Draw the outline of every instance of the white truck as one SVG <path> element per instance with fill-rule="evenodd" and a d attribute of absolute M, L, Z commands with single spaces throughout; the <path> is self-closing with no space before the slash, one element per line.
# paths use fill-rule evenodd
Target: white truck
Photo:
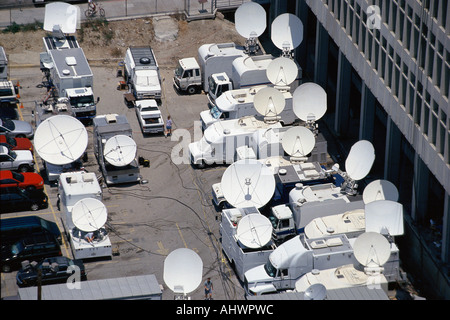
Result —
<path fill-rule="evenodd" d="M 40 67 L 46 78 L 47 94 L 43 101 L 44 104 L 50 103 L 50 99 L 67 98 L 77 119 L 89 121 L 96 116 L 96 106 L 99 101 L 94 99 L 93 85 L 94 79 L 93 74 L 83 50 L 78 43 L 74 36 L 57 37 L 53 36 L 43 37 L 44 47 L 45 51 L 40 54 Z"/>
<path fill-rule="evenodd" d="M 162 114 L 159 108 L 156 100 L 152 99 L 146 99 L 142 100 L 136 100 L 135 105 L 135 109 L 137 118 L 142 131 L 144 134 L 153 133 L 160 133 L 164 132 L 164 123 L 163 119 Z"/>
<path fill-rule="evenodd" d="M 239 57 L 232 62 L 232 71 L 231 75 L 224 73 L 220 73 L 213 75 L 209 81 L 210 89 L 208 93 L 208 99 L 211 106 L 215 106 L 217 98 L 219 98 L 222 93 L 227 91 L 265 85 L 273 85 L 267 75 L 267 70 L 269 66 L 277 57 L 267 54 L 257 55 Z M 293 92 L 299 84 L 302 76 L 302 68 L 296 63 L 298 69 L 297 76 L 295 80 L 287 87 L 288 91 Z"/>
<path fill-rule="evenodd" d="M 161 101 L 162 95 L 160 71 L 155 55 L 151 47 L 147 46 L 141 47 L 130 47 L 127 49 L 124 61 L 124 71 L 125 79 L 129 86 L 136 100 L 149 99 L 153 99 Z"/>
<path fill-rule="evenodd" d="M 18 93 L 19 95 L 19 88 L 12 83 L 12 81 L 4 80 L 0 80 L 0 107 L 2 107 L 5 105 L 12 105 L 13 107 L 17 107 L 17 103 L 19 102 Z"/>
<path fill-rule="evenodd" d="M 295 188 L 289 192 L 289 204 L 281 204 L 272 208 L 270 218 L 274 225 L 273 236 L 274 240 L 280 242 L 288 238 L 304 232 L 304 227 L 316 218 L 334 215 L 357 209 L 364 209 L 365 205 L 361 195 L 350 196 L 342 193 L 341 188 L 333 183 L 328 183 L 312 185 L 305 185 L 298 183 Z"/>
<path fill-rule="evenodd" d="M 96 116 L 93 120 L 94 129 L 93 132 L 93 137 L 94 153 L 98 162 L 106 184 L 132 183 L 140 181 L 140 172 L 138 163 L 136 159 L 127 165 L 123 166 L 116 166 L 111 164 L 105 159 L 104 152 L 105 145 L 108 140 L 109 139 L 117 135 L 124 135 L 132 138 L 132 129 L 125 115 L 111 114 Z"/>
<path fill-rule="evenodd" d="M 210 91 L 210 86 L 209 82 L 212 75 L 224 72 L 230 77 L 232 73 L 232 63 L 236 58 L 248 56 L 245 52 L 245 48 L 234 43 L 223 43 L 219 44 L 205 44 L 199 47 L 198 52 L 198 63 L 193 56 L 179 60 L 174 73 L 173 83 L 178 90 L 185 91 L 192 93 L 202 90 L 206 93 Z"/>
<path fill-rule="evenodd" d="M 244 284 L 247 295 L 258 295 L 270 293 L 274 293 L 285 290 L 294 289 L 297 281 L 300 277 L 315 269 L 320 270 L 324 270 L 338 267 L 350 264 L 358 264 L 353 252 L 353 245 L 356 239 L 348 239 L 344 233 L 340 235 L 330 236 L 321 238 L 307 239 L 299 235 L 287 241 L 280 245 L 271 253 L 267 262 L 248 271 L 245 274 Z M 391 255 L 384 266 L 384 274 L 388 281 L 395 281 L 400 278 L 399 251 L 395 243 L 390 242 Z"/>
<path fill-rule="evenodd" d="M 228 163 L 232 163 L 237 160 L 238 156 L 236 149 L 241 147 L 250 145 L 252 135 L 258 130 L 268 130 L 282 127 L 279 122 L 269 123 L 259 120 L 252 116 L 248 116 L 237 119 L 233 119 L 216 122 L 206 129 L 202 138 L 198 141 L 193 142 L 189 144 L 189 151 L 191 163 L 200 168 L 206 165 Z"/>
<path fill-rule="evenodd" d="M 257 208 L 253 207 L 247 208 L 236 208 L 226 209 L 222 211 L 221 216 L 220 231 L 222 248 L 225 254 L 240 280 L 243 281 L 245 272 L 257 266 L 266 262 L 270 254 L 275 248 L 275 244 L 271 241 L 264 246 L 259 248 L 249 248 L 242 244 L 236 237 L 237 227 L 243 217 L 250 214 L 261 214 Z"/>
<path fill-rule="evenodd" d="M 248 88 L 231 90 L 224 93 L 217 98 L 214 106 L 207 110 L 202 111 L 200 115 L 202 126 L 203 131 L 212 124 L 219 121 L 231 119 L 236 119 L 248 116 L 262 117 L 256 110 L 254 106 L 254 98 L 257 92 L 267 86 L 262 85 Z M 285 101 L 285 106 L 282 112 L 279 114 L 280 118 L 280 122 L 284 125 L 289 125 L 295 122 L 296 118 L 293 109 L 293 102 L 291 93 L 287 91 L 282 91 Z"/>
<path fill-rule="evenodd" d="M 35 163 L 33 155 L 30 150 L 10 150 L 5 146 L 0 146 L 0 170 L 7 170 L 25 172 L 30 172 L 34 171 L 34 167 Z"/>
<path fill-rule="evenodd" d="M 78 229 L 75 225 L 72 218 L 72 210 L 74 205 L 79 201 L 86 198 L 93 198 L 102 201 L 102 191 L 96 177 L 95 173 L 77 172 L 67 172 L 61 174 L 58 184 L 58 206 L 61 211 L 61 219 L 63 223 L 64 230 L 69 240 L 72 250 L 73 255 L 75 259 L 82 259 L 104 257 L 112 257 L 112 246 L 106 229 L 103 227 L 95 232 L 94 242 L 90 243 L 85 239 L 86 233 Z"/>

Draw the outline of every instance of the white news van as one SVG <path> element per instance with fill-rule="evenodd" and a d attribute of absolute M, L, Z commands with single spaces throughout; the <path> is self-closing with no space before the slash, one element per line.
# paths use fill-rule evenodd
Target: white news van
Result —
<path fill-rule="evenodd" d="M 86 233 L 78 229 L 75 225 L 72 219 L 72 207 L 79 201 L 86 198 L 93 198 L 102 201 L 102 191 L 96 177 L 95 173 L 77 172 L 67 172 L 60 175 L 58 186 L 59 197 L 58 201 L 62 216 L 61 218 L 63 222 L 64 230 L 70 242 L 74 259 L 81 259 L 103 257 L 112 257 L 112 248 L 110 239 L 105 228 L 101 228 L 95 232 L 95 240 L 91 243 L 85 239 Z"/>
<path fill-rule="evenodd" d="M 218 121 L 232 119 L 236 119 L 247 116 L 251 116 L 262 117 L 256 110 L 254 106 L 254 97 L 259 90 L 268 87 L 265 85 L 261 86 L 258 86 L 241 89 L 236 89 L 225 92 L 215 100 L 215 105 L 210 108 L 212 109 L 201 111 L 200 116 L 202 123 L 202 127 L 204 130 L 212 124 Z M 288 91 L 282 91 L 285 99 L 285 108 L 279 115 L 280 121 L 284 125 L 289 125 L 295 122 L 296 118 L 293 109 L 293 105 L 292 94 Z"/>

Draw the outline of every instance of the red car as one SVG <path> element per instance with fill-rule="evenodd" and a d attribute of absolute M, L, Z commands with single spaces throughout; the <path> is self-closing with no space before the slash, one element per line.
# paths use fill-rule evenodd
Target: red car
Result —
<path fill-rule="evenodd" d="M 5 135 L 0 135 L 0 146 L 4 146 L 11 150 L 30 150 L 33 154 L 33 146 L 31 142 L 28 138 L 20 138 L 8 137 Z"/>
<path fill-rule="evenodd" d="M 7 187 L 17 187 L 29 190 L 30 191 L 38 189 L 44 189 L 44 182 L 42 177 L 38 173 L 30 172 L 19 173 L 7 170 L 2 170 L 0 173 L 0 188 Z"/>

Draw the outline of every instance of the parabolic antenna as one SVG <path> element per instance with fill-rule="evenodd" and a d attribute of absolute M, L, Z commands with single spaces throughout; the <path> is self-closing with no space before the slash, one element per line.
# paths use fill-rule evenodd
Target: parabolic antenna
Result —
<path fill-rule="evenodd" d="M 257 3 L 251 2 L 247 2 L 238 7 L 235 13 L 235 26 L 238 33 L 243 37 L 247 39 L 259 37 L 266 29 L 266 13 L 263 7 Z"/>
<path fill-rule="evenodd" d="M 104 147 L 104 156 L 106 161 L 112 165 L 117 167 L 124 166 L 128 165 L 135 159 L 137 150 L 137 146 L 135 142 L 131 137 L 124 135 L 116 135 L 107 140 Z"/>
<path fill-rule="evenodd" d="M 267 77 L 271 83 L 272 83 L 276 86 L 288 86 L 297 78 L 298 74 L 298 68 L 295 62 L 291 59 L 284 57 L 280 57 L 273 60 L 268 66 L 266 72 Z"/>
<path fill-rule="evenodd" d="M 163 279 L 166 284 L 173 292 L 187 294 L 195 290 L 200 284 L 202 280 L 203 263 L 199 255 L 191 249 L 184 248 L 180 248 L 173 251 L 165 258 L 164 263 Z"/>
<path fill-rule="evenodd" d="M 72 163 L 81 157 L 87 148 L 88 142 L 88 134 L 85 127 L 80 121 L 73 117 L 66 115 L 57 115 L 49 118 L 42 122 L 37 128 L 35 133 L 34 142 L 35 148 L 40 157 L 47 162 L 56 165 L 62 165 Z"/>
<path fill-rule="evenodd" d="M 301 21 L 298 17 L 294 15 L 289 13 L 285 13 L 280 15 L 276 17 L 271 26 L 271 39 L 275 46 L 284 51 L 291 51 L 298 47 L 301 43 L 303 39 L 303 25 Z"/>
<path fill-rule="evenodd" d="M 239 221 L 236 232 L 237 240 L 245 246 L 249 248 L 260 248 L 267 244 L 271 240 L 272 234 L 272 224 L 270 220 L 266 217 L 260 214 L 250 214 L 245 216 Z"/>
<path fill-rule="evenodd" d="M 375 151 L 372 143 L 366 140 L 360 140 L 354 144 L 351 148 L 348 156 L 345 163 L 345 169 L 349 177 L 355 181 L 363 179 L 370 171 L 375 159 Z"/>
<path fill-rule="evenodd" d="M 307 155 L 314 149 L 315 143 L 315 138 L 313 133 L 308 129 L 302 126 L 297 126 L 289 129 L 285 132 L 282 138 L 282 146 L 284 151 L 288 154 L 293 157 L 303 157 Z"/>
<path fill-rule="evenodd" d="M 90 232 L 98 230 L 103 227 L 107 220 L 107 211 L 106 207 L 102 202 L 97 199 L 93 198 L 85 198 L 80 200 L 73 206 L 72 211 L 72 220 L 75 226 L 81 231 Z"/>
<path fill-rule="evenodd" d="M 388 200 L 397 201 L 399 197 L 399 192 L 395 185 L 389 181 L 380 179 L 373 181 L 367 185 L 364 189 L 362 197 L 365 204 L 367 204 L 373 201 L 382 200 Z"/>
<path fill-rule="evenodd" d="M 274 194 L 275 188 L 275 179 L 272 170 L 264 164 L 254 159 L 244 159 L 235 162 L 228 167 L 223 174 L 221 181 L 221 185 L 223 190 L 223 194 L 228 203 L 237 208 L 252 207 L 260 208 L 267 204 Z"/>
<path fill-rule="evenodd" d="M 285 105 L 285 99 L 283 93 L 276 89 L 272 87 L 266 87 L 261 89 L 255 94 L 254 99 L 254 106 L 257 112 L 265 117 L 275 117 L 279 115 L 284 109 Z"/>
<path fill-rule="evenodd" d="M 295 90 L 292 97 L 293 99 L 293 110 L 296 116 L 300 119 L 306 122 L 311 121 L 317 121 L 322 118 L 325 113 L 327 109 L 327 95 L 324 89 L 319 85 L 315 83 L 309 82 L 301 85 Z"/>
<path fill-rule="evenodd" d="M 78 6 L 73 5 L 63 2 L 55 2 L 45 5 L 45 15 L 43 29 L 47 31 L 54 31 L 55 26 L 64 33 L 75 33 L 78 23 L 80 15 L 80 10 Z"/>
<path fill-rule="evenodd" d="M 377 200 L 369 203 L 365 205 L 365 228 L 366 232 L 375 232 L 383 234 L 388 234 L 394 236 L 401 235 L 404 233 L 403 214 L 403 208 L 402 204 L 394 201 L 388 200 Z"/>
<path fill-rule="evenodd" d="M 319 283 L 316 283 L 307 288 L 307 289 L 304 293 L 304 300 L 325 300 L 327 292 L 326 293 L 326 288 L 323 284 Z"/>
<path fill-rule="evenodd" d="M 353 247 L 354 255 L 357 261 L 365 267 L 374 268 L 383 266 L 388 260 L 391 254 L 390 245 L 386 238 L 380 234 L 376 232 L 365 232 L 358 237 L 355 241 Z"/>

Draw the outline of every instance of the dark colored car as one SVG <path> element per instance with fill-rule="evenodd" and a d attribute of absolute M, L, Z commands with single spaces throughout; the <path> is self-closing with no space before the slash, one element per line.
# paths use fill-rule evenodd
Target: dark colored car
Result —
<path fill-rule="evenodd" d="M 44 181 L 42 177 L 38 173 L 32 172 L 28 172 L 20 173 L 8 170 L 2 170 L 0 173 L 0 191 L 7 187 L 17 187 L 31 191 L 42 189 L 44 188 Z"/>
<path fill-rule="evenodd" d="M 58 256 L 44 259 L 38 263 L 34 262 L 24 261 L 22 267 L 18 272 L 16 276 L 16 282 L 19 287 L 33 286 L 37 285 L 38 275 L 38 271 L 41 271 L 41 285 L 67 282 L 68 278 L 72 276 L 74 273 L 79 275 L 81 280 L 86 280 L 86 272 L 82 260 L 73 260 L 64 256 Z"/>
<path fill-rule="evenodd" d="M 36 215 L 31 215 L 27 216 L 6 218 L 0 220 L 0 224 L 1 246 L 14 243 L 24 237 L 32 234 L 41 233 L 49 233 L 55 236 L 59 243 L 62 244 L 62 235 L 60 229 L 56 223 L 42 218 Z"/>
<path fill-rule="evenodd" d="M 0 212 L 15 211 L 22 209 L 30 210 L 35 211 L 44 208 L 48 208 L 48 198 L 46 194 L 41 190 L 29 191 L 20 188 L 14 187 L 7 187 L 1 189 L 0 196 Z"/>
<path fill-rule="evenodd" d="M 10 245 L 5 246 L 1 248 L 1 270 L 4 272 L 9 272 L 15 269 L 20 269 L 22 261 L 28 260 L 29 261 L 39 261 L 47 257 L 57 256 L 61 256 L 61 249 L 58 240 L 53 235 L 46 233 L 37 234 L 26 237 Z"/>

